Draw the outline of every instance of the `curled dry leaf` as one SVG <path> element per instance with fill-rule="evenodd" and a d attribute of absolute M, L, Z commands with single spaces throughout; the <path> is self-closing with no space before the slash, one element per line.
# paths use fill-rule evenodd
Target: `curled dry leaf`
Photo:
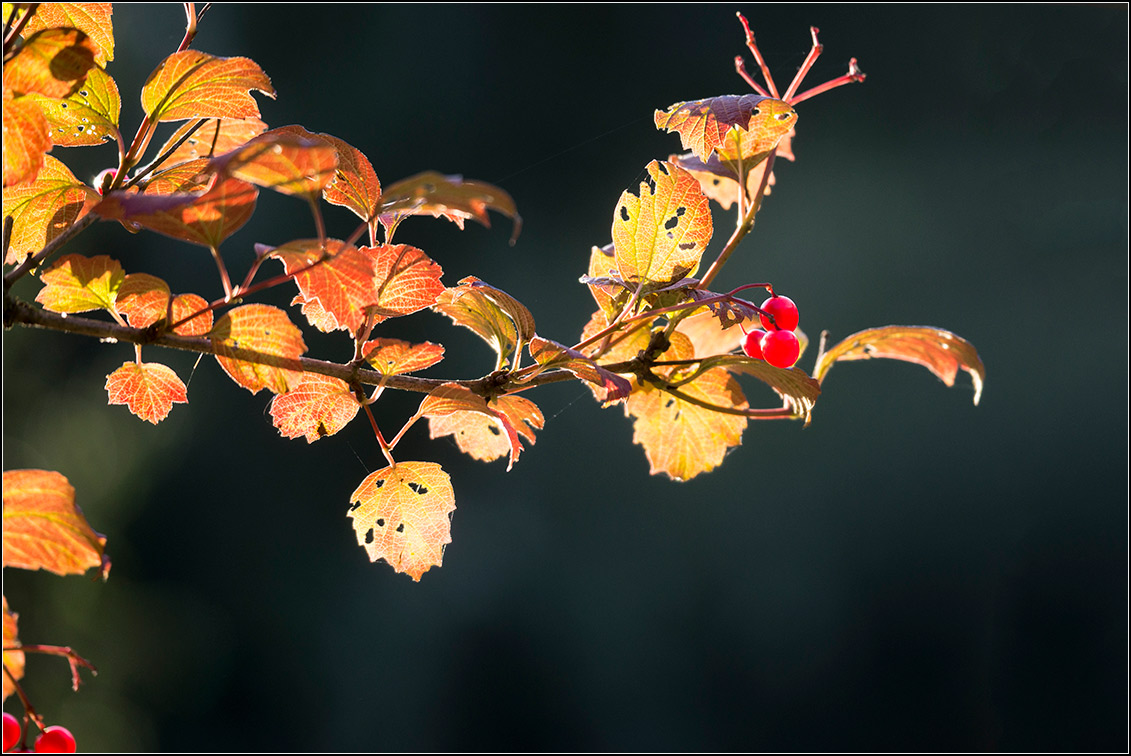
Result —
<path fill-rule="evenodd" d="M 387 236 L 391 237 L 397 226 L 405 217 L 423 214 L 447 218 L 463 229 L 465 220 L 472 219 L 490 228 L 488 210 L 495 210 L 511 218 L 514 224 L 511 243 L 515 241 L 521 229 L 521 220 L 513 200 L 506 191 L 485 182 L 465 180 L 459 175 L 446 176 L 434 171 L 427 171 L 394 183 L 383 190 L 379 220 L 387 228 Z"/>
<path fill-rule="evenodd" d="M 927 368 L 947 386 L 952 388 L 960 369 L 970 374 L 974 389 L 973 402 L 977 406 L 981 396 L 985 374 L 985 368 L 973 345 L 951 332 L 933 327 L 911 326 L 887 326 L 864 330 L 850 336 L 823 353 L 818 360 L 814 370 L 814 377 L 821 383 L 835 362 L 882 358 L 910 362 Z"/>
<path fill-rule="evenodd" d="M 126 362 L 107 377 L 106 386 L 110 405 L 126 404 L 131 413 L 148 422 L 156 424 L 167 417 L 174 403 L 187 403 L 187 388 L 172 369 L 160 363 L 148 363 Z"/>
<path fill-rule="evenodd" d="M 449 477 L 438 464 L 426 462 L 400 462 L 368 475 L 352 495 L 348 517 L 352 519 L 358 544 L 365 549 L 371 561 L 383 559 L 398 572 L 408 574 L 417 582 L 429 568 L 441 566 L 445 546 L 451 542 L 451 515 L 455 509 L 454 494 Z"/>
<path fill-rule="evenodd" d="M 105 554 L 106 538 L 92 529 L 75 501 L 75 491 L 66 478 L 58 472 L 42 470 L 11 470 L 3 472 L 3 566 L 33 570 L 44 569 L 60 575 L 82 574 L 92 567 L 100 568 L 104 577 L 109 573 L 109 561 Z"/>

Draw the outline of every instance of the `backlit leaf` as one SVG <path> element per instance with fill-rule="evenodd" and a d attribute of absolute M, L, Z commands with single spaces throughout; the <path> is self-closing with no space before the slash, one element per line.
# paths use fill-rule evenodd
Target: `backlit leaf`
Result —
<path fill-rule="evenodd" d="M 650 474 L 663 473 L 676 480 L 685 481 L 720 465 L 729 447 L 739 445 L 748 420 L 743 416 L 719 413 L 682 400 L 650 385 L 645 385 L 628 398 L 625 411 L 634 418 L 634 442 L 642 445 L 650 465 Z M 693 381 L 680 387 L 680 391 L 694 398 L 715 405 L 742 409 L 749 407 L 737 381 L 724 369 L 716 368 L 704 373 Z"/>
<path fill-rule="evenodd" d="M 27 36 L 42 29 L 57 27 L 73 27 L 86 33 L 95 49 L 95 60 L 100 66 L 114 59 L 114 41 L 112 23 L 112 3 L 79 3 L 53 2 L 38 4 L 35 13 L 24 28 L 24 35 Z"/>
<path fill-rule="evenodd" d="M 27 94 L 40 94 L 49 97 L 66 97 L 78 89 L 95 63 L 95 47 L 86 33 L 74 28 L 52 28 L 39 31 L 28 37 L 14 57 L 3 64 L 4 89 L 18 95 Z"/>
<path fill-rule="evenodd" d="M 42 569 L 61 575 L 82 574 L 93 567 L 102 569 L 103 577 L 108 573 L 109 563 L 104 550 L 106 538 L 92 529 L 75 501 L 75 491 L 64 476 L 56 472 L 41 470 L 12 470 L 3 472 L 3 566 L 33 570 Z"/>
<path fill-rule="evenodd" d="M 500 397 L 487 403 L 487 407 L 506 417 L 505 423 L 497 417 L 475 411 L 459 411 L 443 416 L 433 416 L 429 418 L 430 438 L 434 439 L 451 434 L 461 451 L 480 461 L 489 462 L 512 454 L 511 465 L 516 458 L 507 427 L 508 424 L 533 445 L 535 441 L 534 431 L 543 428 L 544 417 L 536 405 L 523 397 L 510 395 Z"/>
<path fill-rule="evenodd" d="M 307 350 L 301 332 L 288 318 L 285 312 L 273 306 L 261 304 L 249 304 L 234 308 L 220 317 L 212 328 L 211 337 L 217 352 L 216 360 L 234 381 L 254 394 L 265 388 L 277 394 L 284 393 L 300 381 L 302 374 L 293 362 Z M 279 360 L 266 364 L 241 360 L 233 356 L 233 348 L 249 349 L 264 354 L 277 356 Z"/>
<path fill-rule="evenodd" d="M 710 311 L 705 309 L 685 318 L 679 323 L 677 330 L 690 338 L 693 345 L 695 356 L 700 357 L 725 354 L 739 348 L 745 339 L 742 329 L 734 326 L 724 329 L 718 317 Z M 750 319 L 745 319 L 745 322 L 757 321 L 757 315 Z"/>
<path fill-rule="evenodd" d="M 586 283 L 596 303 L 610 320 L 615 317 L 626 303 L 629 295 L 621 285 L 600 282 L 615 274 L 619 277 L 616 267 L 615 253 L 612 243 L 603 247 L 592 246 Z"/>
<path fill-rule="evenodd" d="M 378 338 L 365 343 L 362 348 L 364 359 L 375 369 L 385 375 L 398 375 L 416 372 L 437 364 L 443 359 L 444 349 L 442 345 L 429 342 L 415 344 L 392 338 Z"/>
<path fill-rule="evenodd" d="M 6 206 L 8 187 L 32 181 L 43 166 L 46 153 L 52 146 L 49 134 L 49 124 L 40 107 L 27 96 L 9 100 L 6 92 L 3 104 L 3 183 Z"/>
<path fill-rule="evenodd" d="M 4 668 L 9 674 L 3 674 L 3 695 L 4 699 L 15 692 L 15 682 L 23 678 L 25 662 L 24 652 L 17 650 L 4 650 L 3 655 L 3 662 Z M 3 648 L 7 649 L 20 646 L 17 626 L 18 614 L 10 612 L 5 595 L 3 601 Z"/>
<path fill-rule="evenodd" d="M 317 134 L 336 149 L 338 160 L 334 180 L 323 189 L 323 196 L 328 203 L 346 207 L 367 222 L 374 222 L 380 205 L 382 194 L 380 182 L 369 160 L 361 151 L 338 138 L 325 134 Z"/>
<path fill-rule="evenodd" d="M 325 332 L 342 329 L 354 336 L 365 320 L 365 307 L 379 299 L 374 258 L 337 240 L 327 240 L 325 248 L 315 239 L 290 242 L 269 252 L 267 256 L 280 260 L 288 274 L 293 274 L 300 293 L 294 301 L 303 304 L 303 311 L 314 326 Z"/>
<path fill-rule="evenodd" d="M 529 310 L 517 300 L 505 292 L 490 285 L 474 276 L 470 276 L 460 280 L 460 287 L 468 287 L 482 294 L 501 309 L 511 320 L 515 326 L 518 340 L 520 344 L 527 343 L 535 334 L 535 321 Z"/>
<path fill-rule="evenodd" d="M 264 132 L 233 152 L 213 161 L 219 166 L 223 166 L 230 175 L 256 185 L 286 194 L 299 194 L 314 198 L 334 180 L 338 165 L 337 150 L 322 138 L 295 125 Z"/>
<path fill-rule="evenodd" d="M 513 321 L 492 301 L 482 292 L 471 287 L 462 285 L 458 287 L 446 289 L 437 296 L 433 309 L 447 316 L 456 324 L 468 328 L 482 338 L 498 355 L 501 360 L 516 349 L 518 342 L 517 332 Z"/>
<path fill-rule="evenodd" d="M 724 136 L 722 144 L 716 146 L 716 154 L 723 161 L 737 168 L 741 166 L 744 171 L 748 171 L 763 160 L 793 128 L 797 120 L 797 115 L 791 106 L 780 100 L 768 99 L 761 102 L 758 108 L 759 112 L 750 119 L 748 126 L 731 128 Z"/>
<path fill-rule="evenodd" d="M 256 63 L 245 57 L 221 58 L 191 49 L 172 53 L 150 75 L 143 88 L 141 99 L 144 111 L 154 122 L 173 121 L 194 118 L 258 118 L 261 114 L 249 91 L 256 90 L 274 99 L 275 92 L 267 76 Z"/>
<path fill-rule="evenodd" d="M 375 264 L 378 298 L 367 307 L 374 315 L 374 323 L 391 317 L 407 315 L 432 306 L 445 289 L 441 282 L 442 268 L 422 251 L 408 245 L 385 245 L 373 247 L 362 247 L 361 251 L 373 258 Z"/>
<path fill-rule="evenodd" d="M 543 369 L 558 368 L 566 370 L 603 390 L 605 403 L 612 403 L 627 397 L 632 389 L 631 383 L 626 379 L 599 366 L 580 352 L 550 340 L 535 336 L 529 343 L 530 354 Z"/>
<path fill-rule="evenodd" d="M 51 141 L 56 145 L 66 147 L 96 145 L 108 140 L 114 140 L 118 131 L 121 104 L 119 92 L 113 79 L 99 68 L 92 68 L 81 86 L 73 94 L 61 99 L 29 94 L 29 99 L 39 105 L 49 124 Z"/>
<path fill-rule="evenodd" d="M 115 302 L 115 310 L 126 319 L 129 325 L 135 328 L 145 328 L 166 317 L 171 293 L 168 285 L 164 280 L 150 274 L 136 273 L 126 275 L 118 290 Z"/>
<path fill-rule="evenodd" d="M 208 160 L 199 159 L 178 165 L 156 174 L 141 193 L 111 191 L 97 206 L 94 211 L 103 217 L 139 225 L 150 230 L 204 247 L 215 248 L 247 222 L 254 212 L 259 190 L 248 183 L 235 178 L 214 176 L 206 172 Z"/>
<path fill-rule="evenodd" d="M 702 160 L 707 160 L 713 151 L 725 145 L 728 133 L 732 128 L 753 131 L 756 139 L 766 140 L 779 129 L 778 139 L 788 131 L 796 120 L 796 114 L 786 102 L 754 94 L 741 95 L 728 95 L 672 104 L 664 111 L 655 111 L 655 124 L 658 129 L 678 132 L 684 149 L 689 149 Z"/>
<path fill-rule="evenodd" d="M 336 378 L 314 373 L 305 373 L 297 385 L 287 392 L 273 397 L 270 410 L 274 425 L 285 438 L 305 437 L 309 444 L 323 437 L 335 434 L 352 420 L 360 408 L 357 398 L 346 382 Z"/>
<path fill-rule="evenodd" d="M 407 574 L 417 582 L 428 569 L 441 566 L 445 546 L 450 542 L 451 513 L 455 510 L 454 495 L 449 477 L 438 464 L 426 462 L 401 462 L 370 474 L 352 494 L 349 513 L 359 545 L 365 548 L 371 562 L 382 558 L 397 571 Z"/>
<path fill-rule="evenodd" d="M 16 264 L 40 250 L 60 235 L 90 210 L 100 200 L 97 192 L 79 182 L 64 164 L 51 156 L 47 156 L 42 168 L 34 181 L 5 189 L 3 195 L 3 216 L 13 216 L 10 244 L 5 263 Z M 5 149 L 9 142 L 5 136 Z"/>
<path fill-rule="evenodd" d="M 513 200 L 506 191 L 485 182 L 465 180 L 459 175 L 446 176 L 435 171 L 427 171 L 402 180 L 384 188 L 381 203 L 380 219 L 390 235 L 400 221 L 411 215 L 429 214 L 435 217 L 446 217 L 463 230 L 465 220 L 472 219 L 490 228 L 488 210 L 495 210 L 511 218 L 514 224 L 511 240 L 512 245 L 521 230 L 521 220 Z"/>
<path fill-rule="evenodd" d="M 954 385 L 959 369 L 969 373 L 974 387 L 973 403 L 977 405 L 981 396 L 985 374 L 985 368 L 973 345 L 949 331 L 932 327 L 910 326 L 887 326 L 861 331 L 845 339 L 822 354 L 814 370 L 814 377 L 822 383 L 833 363 L 844 361 L 883 358 L 905 361 L 924 366 L 949 387 Z"/>
<path fill-rule="evenodd" d="M 699 187 L 698 181 L 684 170 L 661 161 L 652 161 L 647 167 L 649 181 L 640 183 L 639 197 L 625 190 L 614 212 L 612 231 L 617 271 L 623 279 L 630 282 L 664 282 L 676 280 L 694 272 L 712 234 L 712 224 L 709 203 Z"/>
<path fill-rule="evenodd" d="M 468 443 L 480 453 L 485 453 L 484 449 L 489 436 L 497 435 L 488 428 L 493 426 L 509 450 L 508 472 L 518 459 L 523 447 L 519 437 L 519 432 L 533 442 L 533 432 L 525 428 L 524 419 L 536 428 L 541 428 L 541 415 L 533 404 L 529 403 L 537 417 L 529 411 L 523 412 L 525 405 L 511 404 L 500 406 L 494 402 L 490 404 L 482 397 L 468 389 L 455 383 L 447 383 L 433 390 L 421 403 L 418 414 L 429 419 L 432 439 L 451 431 L 438 432 L 434 423 L 440 419 L 456 416 L 450 425 L 463 429 L 471 427 L 466 423 L 468 414 L 481 414 L 497 421 L 497 425 L 492 426 L 482 423 L 477 426 L 479 432 L 471 433 Z M 520 422 L 516 425 L 511 419 L 508 409 L 515 409 Z"/>
<path fill-rule="evenodd" d="M 119 289 L 125 277 L 120 264 L 105 254 L 90 258 L 74 253 L 61 258 L 40 275 L 45 285 L 35 297 L 47 310 L 63 313 L 76 313 L 100 309 L 112 310 Z"/>
<path fill-rule="evenodd" d="M 786 369 L 777 368 L 760 359 L 751 358 L 744 355 L 721 355 L 704 359 L 699 369 L 710 369 L 721 367 L 733 372 L 738 372 L 751 375 L 769 386 L 782 398 L 784 407 L 792 410 L 794 416 L 804 420 L 808 425 L 812 409 L 820 394 L 820 384 L 801 369 L 794 367 Z"/>
<path fill-rule="evenodd" d="M 706 162 L 702 161 L 692 153 L 669 155 L 669 161 L 686 170 L 698 180 L 705 195 L 716 202 L 725 210 L 729 210 L 738 199 L 739 188 L 737 167 L 730 163 L 723 162 L 714 154 Z M 755 197 L 761 183 L 766 162 L 760 162 L 747 173 L 747 197 Z M 779 158 L 794 160 L 794 155 L 787 150 L 790 139 L 788 135 L 779 142 L 776 154 Z M 772 171 L 765 190 L 766 197 L 770 195 L 776 182 L 776 175 Z"/>
<path fill-rule="evenodd" d="M 209 304 L 204 298 L 196 294 L 187 293 L 174 296 L 172 307 L 172 320 L 176 322 L 197 313 L 202 313 L 173 329 L 176 334 L 187 336 L 199 336 L 207 334 L 213 328 L 213 314 L 211 310 L 204 311 Z"/>
<path fill-rule="evenodd" d="M 232 118 L 217 118 L 208 120 L 169 155 L 162 164 L 170 166 L 200 158 L 211 158 L 228 153 L 242 146 L 265 130 L 267 125 L 261 120 L 253 117 L 240 119 Z M 193 120 L 180 126 L 166 141 L 158 151 L 159 155 L 171 149 L 194 124 Z"/>
<path fill-rule="evenodd" d="M 108 392 L 110 405 L 125 404 L 133 414 L 146 421 L 156 424 L 167 417 L 174 403 L 187 403 L 187 388 L 172 369 L 160 363 L 146 363 L 126 362 L 107 377 L 105 388 Z"/>

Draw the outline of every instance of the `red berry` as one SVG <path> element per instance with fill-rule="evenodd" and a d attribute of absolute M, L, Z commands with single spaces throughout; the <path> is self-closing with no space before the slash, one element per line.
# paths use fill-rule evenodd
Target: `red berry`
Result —
<path fill-rule="evenodd" d="M 800 355 L 800 347 L 797 337 L 789 330 L 777 330 L 768 332 L 762 339 L 760 344 L 764 359 L 773 366 L 784 369 L 794 365 Z"/>
<path fill-rule="evenodd" d="M 74 753 L 76 749 L 76 742 L 69 730 L 61 726 L 49 726 L 37 738 L 34 745 L 34 752 L 39 753 Z"/>
<path fill-rule="evenodd" d="M 21 727 L 17 718 L 12 714 L 5 712 L 3 715 L 3 751 L 7 752 L 19 741 L 21 733 Z"/>
<path fill-rule="evenodd" d="M 762 359 L 763 355 L 760 343 L 761 339 L 766 335 L 766 332 L 761 330 L 752 330 L 746 336 L 743 345 L 743 351 L 749 357 L 757 359 Z"/>
<path fill-rule="evenodd" d="M 790 298 L 783 296 L 775 296 L 765 300 L 760 308 L 772 315 L 775 320 L 771 321 L 766 315 L 760 314 L 760 319 L 764 328 L 768 330 L 779 330 L 792 331 L 797 328 L 799 321 L 799 314 L 796 305 Z"/>

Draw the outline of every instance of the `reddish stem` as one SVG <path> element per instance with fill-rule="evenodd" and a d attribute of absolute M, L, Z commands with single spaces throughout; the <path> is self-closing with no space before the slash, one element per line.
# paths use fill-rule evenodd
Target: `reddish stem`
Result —
<path fill-rule="evenodd" d="M 866 78 L 866 74 L 862 72 L 858 66 L 856 58 L 851 58 L 849 65 L 849 70 L 846 74 L 814 87 L 791 98 L 789 102 L 793 105 L 832 89 L 846 84 L 863 82 Z"/>
<path fill-rule="evenodd" d="M 759 84 L 754 80 L 746 70 L 742 56 L 735 56 L 735 67 L 736 71 L 747 83 L 747 84 L 759 94 L 766 97 L 770 97 L 770 94 Z"/>
<path fill-rule="evenodd" d="M 746 40 L 746 45 L 753 55 L 759 65 L 765 81 L 770 92 L 773 97 L 780 99 L 778 92 L 767 65 L 757 45 L 753 34 L 746 19 L 741 13 L 736 13 L 744 29 Z"/>
<path fill-rule="evenodd" d="M 377 440 L 383 454 L 390 466 L 395 466 L 395 461 L 391 454 L 391 448 L 381 432 L 377 424 L 369 403 L 364 403 L 362 406 L 369 419 Z"/>

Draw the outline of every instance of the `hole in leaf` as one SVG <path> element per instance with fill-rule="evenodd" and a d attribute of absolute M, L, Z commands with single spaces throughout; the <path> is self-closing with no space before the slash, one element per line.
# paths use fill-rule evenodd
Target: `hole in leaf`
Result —
<path fill-rule="evenodd" d="M 85 98 L 89 96 L 89 93 L 85 90 L 80 90 L 79 92 L 80 96 L 84 97 Z"/>
<path fill-rule="evenodd" d="M 665 222 L 664 227 L 669 231 L 673 229 L 678 225 L 679 221 L 679 213 L 675 214 L 669 220 Z M 681 211 L 684 208 L 680 208 Z"/>
<path fill-rule="evenodd" d="M 645 177 L 645 180 L 649 188 L 651 194 L 655 194 L 656 190 L 656 185 L 655 181 L 650 174 Z"/>
<path fill-rule="evenodd" d="M 386 481 L 383 479 L 381 479 L 374 482 L 374 488 L 378 488 L 382 487 L 385 483 Z"/>
<path fill-rule="evenodd" d="M 785 121 L 789 119 L 793 114 L 791 111 L 786 113 L 781 113 L 776 116 L 777 120 L 781 121 Z"/>
<path fill-rule="evenodd" d="M 622 205 L 620 209 L 620 215 L 623 221 L 628 222 L 630 218 L 629 214 L 625 206 Z"/>
<path fill-rule="evenodd" d="M 665 406 L 665 409 L 670 407 L 675 403 L 675 399 L 673 398 L 669 398 L 671 399 L 668 399 L 664 406 Z"/>
<path fill-rule="evenodd" d="M 355 511 L 361 505 L 361 501 L 356 501 L 351 504 L 349 511 Z"/>
<path fill-rule="evenodd" d="M 761 114 L 760 108 L 754 107 L 751 112 L 751 117 L 757 116 Z"/>
<path fill-rule="evenodd" d="M 717 178 L 713 178 L 712 181 L 713 186 L 717 186 L 721 184 L 721 180 Z"/>
<path fill-rule="evenodd" d="M 409 482 L 408 486 L 411 490 L 420 495 L 424 495 L 428 493 L 428 488 L 422 484 L 415 482 Z"/>
<path fill-rule="evenodd" d="M 402 523 L 397 526 L 396 531 L 396 532 L 401 533 L 405 532 L 404 531 L 404 524 Z"/>
<path fill-rule="evenodd" d="M 376 521 L 376 525 L 379 527 L 383 527 L 385 526 L 385 522 L 384 518 L 378 518 Z"/>
<path fill-rule="evenodd" d="M 666 164 L 661 161 L 658 165 L 658 169 L 665 175 L 670 175 L 668 170 Z"/>
<path fill-rule="evenodd" d="M 686 251 L 695 248 L 695 242 L 686 242 L 678 245 L 679 249 Z"/>
<path fill-rule="evenodd" d="M 669 230 L 666 235 L 668 239 L 674 239 L 674 236 Z"/>
<path fill-rule="evenodd" d="M 488 426 L 488 430 L 494 435 L 497 436 L 501 435 L 501 432 L 496 426 L 492 425 Z"/>
<path fill-rule="evenodd" d="M 673 421 L 678 421 L 680 418 L 682 413 L 679 411 L 677 411 L 673 419 Z"/>
<path fill-rule="evenodd" d="M 373 529 L 369 529 L 366 534 L 365 539 L 365 543 L 369 544 L 373 543 L 374 539 L 374 533 Z"/>
<path fill-rule="evenodd" d="M 69 107 L 68 103 L 64 102 L 60 102 L 60 107 L 65 109 Z"/>

